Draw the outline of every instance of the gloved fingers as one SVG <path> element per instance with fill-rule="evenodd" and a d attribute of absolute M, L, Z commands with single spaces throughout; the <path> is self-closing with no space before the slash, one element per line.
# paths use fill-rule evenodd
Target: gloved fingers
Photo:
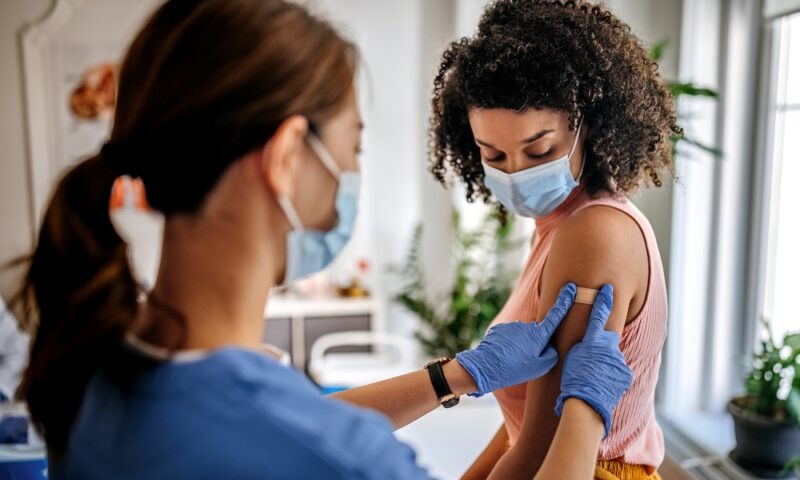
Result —
<path fill-rule="evenodd" d="M 576 291 L 576 285 L 572 281 L 563 286 L 553 306 L 548 312 L 543 321 L 536 325 L 540 329 L 544 336 L 545 340 L 549 341 L 551 337 L 573 304 L 575 299 Z"/>
<path fill-rule="evenodd" d="M 613 306 L 613 287 L 609 284 L 604 284 L 601 288 L 594 302 L 590 316 L 586 332 L 584 338 L 587 339 L 600 335 L 604 330 Z"/>
<path fill-rule="evenodd" d="M 625 355 L 622 351 L 618 349 L 616 353 L 616 357 L 618 362 L 618 368 L 621 372 L 622 378 L 626 384 L 626 391 L 633 379 L 633 373 L 630 367 L 627 362 Z"/>
<path fill-rule="evenodd" d="M 543 375 L 550 371 L 557 364 L 558 360 L 558 354 L 556 350 L 552 345 L 548 345 L 542 352 L 539 357 L 540 359 L 540 363 L 545 366 L 542 371 L 542 375 Z"/>
<path fill-rule="evenodd" d="M 624 391 L 627 392 L 631 385 L 634 379 L 633 373 L 629 366 L 625 362 L 624 367 L 621 380 L 625 386 Z M 625 360 L 623 356 L 623 363 Z"/>
<path fill-rule="evenodd" d="M 616 347 L 616 350 L 620 350 L 619 345 L 620 347 L 621 337 L 618 332 L 614 331 L 603 330 L 599 333 L 600 337 L 607 343 Z"/>

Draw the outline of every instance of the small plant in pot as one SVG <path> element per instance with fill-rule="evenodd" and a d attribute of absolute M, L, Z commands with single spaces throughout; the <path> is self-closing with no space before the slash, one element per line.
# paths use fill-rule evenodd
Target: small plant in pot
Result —
<path fill-rule="evenodd" d="M 764 320 L 764 336 L 760 349 L 749 361 L 749 372 L 746 379 L 746 395 L 732 399 L 727 406 L 733 418 L 737 445 L 730 455 L 733 460 L 746 469 L 763 477 L 772 478 L 786 478 L 792 474 L 788 466 L 793 457 L 800 455 L 800 333 L 787 334 L 780 344 L 776 343 L 768 323 Z"/>

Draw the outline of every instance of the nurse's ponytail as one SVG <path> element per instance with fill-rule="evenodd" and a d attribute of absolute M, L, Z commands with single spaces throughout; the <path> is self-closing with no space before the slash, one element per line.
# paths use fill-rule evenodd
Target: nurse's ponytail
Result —
<path fill-rule="evenodd" d="M 110 221 L 109 204 L 113 182 L 122 174 L 142 180 L 149 206 L 167 216 L 196 213 L 227 169 L 246 154 L 263 147 L 284 120 L 298 114 L 320 124 L 340 110 L 353 90 L 357 56 L 356 48 L 325 23 L 294 2 L 282 0 L 169 0 L 158 8 L 132 42 L 119 73 L 119 85 L 111 138 L 97 155 L 76 165 L 61 179 L 46 210 L 36 246 L 20 295 L 23 323 L 28 323 L 34 336 L 30 361 L 17 395 L 27 402 L 35 425 L 44 436 L 52 460 L 67 452 L 70 431 L 81 407 L 86 387 L 94 373 L 105 370 L 113 381 L 126 382 L 148 366 L 129 353 L 122 342 L 136 319 L 138 290 L 127 257 L 127 248 Z M 181 314 L 159 300 L 160 307 L 176 316 Z"/>
<path fill-rule="evenodd" d="M 33 339 L 29 364 L 23 376 L 19 391 L 27 403 L 37 427 L 43 432 L 49 447 L 65 446 L 70 426 L 78 411 L 88 380 L 99 366 L 122 362 L 120 346 L 126 331 L 133 323 L 136 313 L 137 287 L 128 261 L 126 245 L 114 229 L 109 216 L 109 201 L 112 185 L 117 177 L 107 161 L 99 155 L 82 162 L 68 171 L 58 184 L 47 208 L 21 294 L 26 320 L 35 322 L 36 334 Z"/>

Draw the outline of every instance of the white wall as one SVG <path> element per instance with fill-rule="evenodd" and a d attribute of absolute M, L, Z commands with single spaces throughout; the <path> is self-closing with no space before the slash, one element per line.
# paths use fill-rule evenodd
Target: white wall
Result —
<path fill-rule="evenodd" d="M 667 38 L 671 43 L 660 64 L 661 75 L 666 79 L 676 79 L 678 70 L 678 56 L 680 44 L 682 0 L 607 0 L 606 3 L 617 16 L 630 25 L 635 33 L 648 45 Z M 662 179 L 663 187 L 642 189 L 633 199 L 636 204 L 651 222 L 657 238 L 667 279 L 669 285 L 669 268 L 671 256 L 673 186 L 672 179 Z"/>
<path fill-rule="evenodd" d="M 312 3 L 332 19 L 339 29 L 359 45 L 364 67 L 360 81 L 361 105 L 365 121 L 361 210 L 354 242 L 348 249 L 350 256 L 365 255 L 372 261 L 373 285 L 379 295 L 391 296 L 399 286 L 397 279 L 387 273 L 388 267 L 403 262 L 414 227 L 421 222 L 423 226 L 423 259 L 429 268 L 428 283 L 435 287 L 449 281 L 449 232 L 451 203 L 448 195 L 427 171 L 427 122 L 433 73 L 446 40 L 452 36 L 451 0 L 411 0 L 400 2 L 376 2 L 372 0 L 317 0 Z M 390 304 L 388 326 L 395 333 L 407 333 L 415 329 L 416 319 L 401 308 Z"/>
<path fill-rule="evenodd" d="M 363 163 L 364 176 L 361 213 L 355 239 L 340 267 L 349 268 L 357 257 L 365 257 L 372 261 L 373 277 L 378 294 L 389 295 L 397 288 L 396 280 L 386 274 L 387 266 L 402 262 L 414 225 L 423 220 L 425 224 L 425 257 L 431 267 L 431 283 L 440 283 L 448 268 L 437 268 L 437 262 L 446 261 L 449 242 L 450 203 L 446 194 L 426 171 L 426 126 L 430 81 L 445 39 L 450 38 L 451 2 L 447 0 L 432 2 L 421 0 L 398 2 L 376 2 L 368 0 L 311 0 L 311 4 L 332 18 L 335 24 L 360 46 L 364 67 L 360 82 L 362 102 L 366 124 Z M 0 34 L 4 39 L 0 48 L 0 96 L 2 107 L 0 139 L 5 151 L 0 166 L 0 261 L 25 253 L 30 248 L 33 229 L 29 201 L 29 184 L 21 62 L 18 35 L 23 26 L 44 16 L 54 0 L 4 0 L 0 5 Z M 396 309 L 391 312 L 390 329 L 407 332 L 413 325 L 411 317 Z M 14 281 L 9 271 L 0 273 L 0 291 L 8 293 Z"/>
<path fill-rule="evenodd" d="M 44 15 L 49 8 L 50 0 L 3 0 L 0 4 L 0 145 L 2 149 L 0 156 L 0 265 L 13 258 L 26 253 L 30 249 L 32 237 L 31 213 L 27 164 L 27 154 L 21 62 L 18 35 L 22 27 Z M 12 273 L 5 269 L 0 269 L 0 294 L 7 296 L 11 291 L 13 282 Z"/>
<path fill-rule="evenodd" d="M 420 221 L 424 226 L 423 253 L 429 268 L 429 282 L 439 287 L 449 282 L 449 224 L 454 192 L 447 192 L 434 182 L 427 170 L 427 121 L 432 80 L 440 55 L 448 41 L 473 31 L 485 2 L 481 0 L 410 0 L 399 2 L 364 0 L 310 0 L 312 4 L 331 17 L 339 28 L 359 44 L 365 68 L 361 81 L 362 105 L 366 122 L 363 163 L 364 177 L 361 214 L 354 244 L 345 263 L 363 255 L 371 260 L 373 276 L 380 294 L 389 295 L 397 288 L 396 280 L 385 274 L 387 265 L 402 262 L 413 227 Z M 18 34 L 23 25 L 43 16 L 52 0 L 3 0 L 0 7 L 0 143 L 4 148 L 0 166 L 0 262 L 25 252 L 30 247 L 33 229 L 31 223 L 26 152 L 25 120 Z M 673 40 L 674 48 L 668 51 L 661 68 L 667 77 L 674 77 L 680 28 L 680 0 L 613 0 L 607 3 L 648 43 L 666 37 Z M 635 200 L 653 223 L 665 261 L 668 266 L 672 190 L 669 186 L 642 192 Z M 407 331 L 414 326 L 413 319 L 398 309 L 391 309 L 390 330 Z M 0 271 L 0 292 L 8 293 L 12 285 L 11 272 Z"/>

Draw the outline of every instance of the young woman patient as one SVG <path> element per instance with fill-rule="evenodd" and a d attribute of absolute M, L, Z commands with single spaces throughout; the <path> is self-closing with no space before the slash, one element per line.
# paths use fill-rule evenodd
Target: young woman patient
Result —
<path fill-rule="evenodd" d="M 621 348 L 634 375 L 633 383 L 613 413 L 613 422 L 598 450 L 596 478 L 654 478 L 664 455 L 663 436 L 654 414 L 654 396 L 667 322 L 667 300 L 663 268 L 654 233 L 646 217 L 627 199 L 643 182 L 660 186 L 663 172 L 669 174 L 671 163 L 670 135 L 679 133 L 672 101 L 644 47 L 627 26 L 602 7 L 580 1 L 502 0 L 492 3 L 483 14 L 476 35 L 456 41 L 445 51 L 434 89 L 432 129 L 432 172 L 443 184 L 451 171 L 466 184 L 468 200 L 494 198 L 510 213 L 536 219 L 531 253 L 512 295 L 494 323 L 517 320 L 540 321 L 566 281 L 574 281 L 579 287 L 598 288 L 604 283 L 614 284 L 614 304 L 607 328 L 621 333 Z M 541 465 L 559 422 L 557 399 L 563 370 L 560 364 L 543 378 L 495 392 L 506 422 L 466 474 L 466 478 L 532 478 Z M 553 339 L 561 360 L 585 332 L 590 306 L 575 304 Z"/>

